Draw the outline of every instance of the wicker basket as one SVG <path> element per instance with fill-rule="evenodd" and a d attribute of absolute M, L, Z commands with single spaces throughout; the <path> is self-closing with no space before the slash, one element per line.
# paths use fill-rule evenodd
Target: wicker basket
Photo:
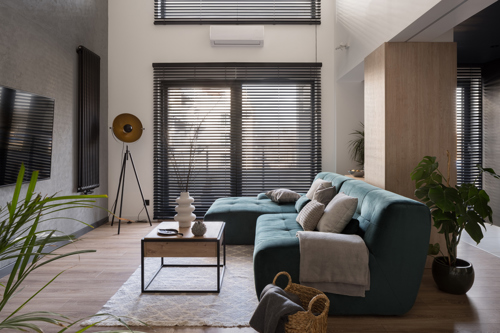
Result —
<path fill-rule="evenodd" d="M 324 293 L 317 289 L 292 283 L 291 276 L 286 272 L 282 271 L 276 275 L 272 283 L 275 284 L 277 279 L 280 275 L 286 275 L 288 278 L 288 284 L 284 290 L 299 296 L 301 302 L 304 309 L 308 311 L 300 311 L 288 317 L 288 321 L 285 325 L 285 333 L 327 333 L 327 321 L 330 302 Z M 315 313 L 319 315 L 314 315 Z"/>

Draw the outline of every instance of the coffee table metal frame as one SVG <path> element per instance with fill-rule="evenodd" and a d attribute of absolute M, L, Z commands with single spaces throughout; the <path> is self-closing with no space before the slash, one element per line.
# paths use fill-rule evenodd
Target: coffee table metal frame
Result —
<path fill-rule="evenodd" d="M 183 239 L 176 236 L 168 236 L 163 239 L 141 239 L 141 287 L 142 293 L 208 293 L 212 292 L 219 293 L 221 289 L 226 265 L 226 255 L 225 232 L 225 223 L 223 223 L 217 239 L 207 239 L 199 238 Z M 161 263 L 159 268 L 150 280 L 146 284 L 144 278 L 144 270 L 145 272 L 144 263 L 145 263 L 144 256 L 144 248 L 146 242 L 181 242 L 185 243 L 192 242 L 217 242 L 217 264 L 199 264 L 195 265 L 191 264 L 164 264 L 164 257 L 161 257 Z M 172 290 L 148 289 L 149 286 L 164 267 L 217 267 L 217 289 L 207 290 Z M 223 262 L 221 266 L 221 244 L 222 242 L 223 254 Z"/>

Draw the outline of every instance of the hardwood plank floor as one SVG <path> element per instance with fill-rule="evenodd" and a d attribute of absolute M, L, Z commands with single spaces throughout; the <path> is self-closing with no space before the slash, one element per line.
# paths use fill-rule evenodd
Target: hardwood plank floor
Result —
<path fill-rule="evenodd" d="M 66 270 L 56 281 L 28 304 L 24 311 L 44 310 L 58 312 L 75 319 L 95 314 L 132 274 L 140 263 L 140 239 L 153 229 L 146 223 L 122 224 L 120 236 L 116 234 L 117 226 L 104 225 L 82 236 L 79 241 L 64 248 L 58 252 L 80 249 L 96 249 L 97 253 L 90 253 L 64 259 L 43 267 L 26 281 L 24 289 L 9 306 L 5 313 L 17 306 L 60 271 Z M 426 268 L 417 300 L 412 310 L 404 316 L 362 316 L 328 317 L 328 332 L 500 332 L 500 258 L 491 253 L 500 253 L 500 237 L 488 237 L 488 253 L 463 241 L 459 247 L 459 256 L 473 263 L 477 276 L 473 287 L 466 295 L 458 296 L 440 292 L 433 282 L 430 270 Z M 142 332 L 169 333 L 206 333 L 235 332 L 239 333 L 256 332 L 250 328 L 213 328 L 168 327 L 164 328 L 141 328 Z M 48 332 L 57 332 L 56 327 L 49 325 L 41 325 Z M 492 227 L 491 235 L 500 235 L 500 228 Z M 104 331 L 108 328 L 91 328 L 88 332 Z"/>

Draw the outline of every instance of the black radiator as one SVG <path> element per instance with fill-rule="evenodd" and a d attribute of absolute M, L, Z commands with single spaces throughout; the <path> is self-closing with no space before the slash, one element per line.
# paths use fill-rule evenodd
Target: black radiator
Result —
<path fill-rule="evenodd" d="M 77 48 L 78 58 L 78 152 L 78 183 L 77 190 L 86 194 L 92 193 L 95 188 L 99 187 L 99 147 L 100 93 L 100 57 L 96 54 L 81 45 Z"/>

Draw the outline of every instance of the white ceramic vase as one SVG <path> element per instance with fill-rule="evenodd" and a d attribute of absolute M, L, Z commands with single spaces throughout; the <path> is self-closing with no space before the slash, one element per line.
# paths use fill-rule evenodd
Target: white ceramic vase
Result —
<path fill-rule="evenodd" d="M 175 207 L 175 211 L 179 214 L 174 215 L 174 220 L 179 222 L 179 227 L 183 228 L 184 227 L 191 227 L 191 222 L 195 220 L 197 216 L 193 212 L 196 208 L 191 204 L 195 201 L 189 194 L 189 192 L 181 192 L 180 196 L 176 200 L 178 206 Z"/>

